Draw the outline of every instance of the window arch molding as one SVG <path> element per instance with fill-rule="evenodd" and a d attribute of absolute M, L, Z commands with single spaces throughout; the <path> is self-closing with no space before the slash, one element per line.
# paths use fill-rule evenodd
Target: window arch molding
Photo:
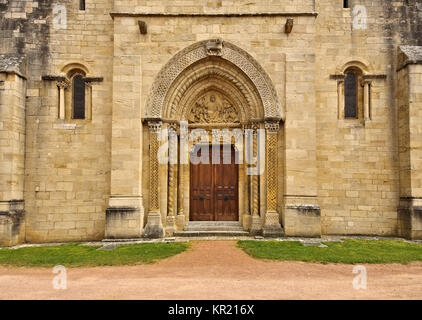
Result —
<path fill-rule="evenodd" d="M 92 74 L 91 69 L 88 64 L 79 62 L 71 61 L 73 62 L 68 62 L 61 66 L 60 71 L 63 76 L 66 76 L 74 70 L 78 70 L 82 71 L 85 75 L 85 76 L 90 77 Z"/>
<path fill-rule="evenodd" d="M 92 93 L 91 88 L 91 84 L 85 80 L 91 74 L 90 69 L 87 65 L 77 62 L 71 62 L 64 65 L 61 69 L 61 74 L 64 81 L 58 85 L 59 89 L 59 118 L 68 122 L 84 120 L 90 120 L 91 118 Z"/>
<path fill-rule="evenodd" d="M 345 61 L 337 68 L 334 78 L 337 79 L 338 103 L 338 119 L 350 120 L 354 120 L 359 122 L 363 122 L 371 119 L 371 82 L 366 78 L 371 74 L 372 70 L 369 63 L 362 59 L 356 59 L 352 58 Z"/>
<path fill-rule="evenodd" d="M 362 71 L 363 75 L 367 75 L 368 74 L 373 73 L 373 71 L 369 62 L 363 59 L 359 58 L 353 58 L 352 56 L 352 58 L 342 61 L 336 69 L 336 74 L 344 74 L 347 69 L 354 68 L 360 69 Z"/>

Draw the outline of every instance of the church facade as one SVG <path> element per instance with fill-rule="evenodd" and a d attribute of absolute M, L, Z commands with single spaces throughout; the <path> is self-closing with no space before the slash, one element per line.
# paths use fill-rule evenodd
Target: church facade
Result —
<path fill-rule="evenodd" d="M 233 228 L 249 235 L 317 237 L 324 235 L 356 235 L 395 236 L 422 240 L 422 29 L 422 2 L 418 0 L 383 1 L 379 0 L 259 0 L 255 1 L 203 0 L 168 1 L 164 0 L 1 0 L 0 9 L 0 244 L 6 246 L 27 242 L 83 241 L 109 239 L 160 238 L 182 235 L 198 226 Z"/>

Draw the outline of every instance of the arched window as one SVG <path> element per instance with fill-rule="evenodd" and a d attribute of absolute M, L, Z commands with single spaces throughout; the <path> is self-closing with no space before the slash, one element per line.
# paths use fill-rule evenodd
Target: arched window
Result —
<path fill-rule="evenodd" d="M 79 0 L 79 10 L 85 10 L 85 0 Z"/>
<path fill-rule="evenodd" d="M 361 117 L 362 97 L 362 92 L 360 84 L 362 75 L 362 73 L 359 69 L 355 68 L 350 68 L 345 71 L 344 86 L 344 119 L 357 119 Z"/>
<path fill-rule="evenodd" d="M 73 119 L 85 119 L 85 83 L 82 75 L 78 74 L 73 77 L 72 83 L 73 93 Z"/>

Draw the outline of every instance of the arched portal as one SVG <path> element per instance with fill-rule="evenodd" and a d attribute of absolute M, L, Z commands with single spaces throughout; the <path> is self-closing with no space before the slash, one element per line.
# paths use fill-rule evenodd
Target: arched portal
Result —
<path fill-rule="evenodd" d="M 192 78 L 186 79 L 183 75 L 201 65 L 200 61 L 206 59 L 214 58 L 214 72 L 221 75 L 234 84 L 240 86 L 243 84 L 243 80 L 252 84 L 262 103 L 263 115 L 267 119 L 284 119 L 285 115 L 284 108 L 280 103 L 275 89 L 268 75 L 255 59 L 242 49 L 228 42 L 217 39 L 197 43 L 190 46 L 176 54 L 164 67 L 157 76 L 152 86 L 147 102 L 145 118 L 150 119 L 162 119 L 168 112 L 168 104 L 166 107 L 166 100 L 169 96 L 171 90 L 177 87 L 178 80 L 185 78 L 184 81 L 194 81 L 195 77 L 200 77 L 200 74 L 191 73 Z M 218 68 L 223 65 L 228 66 L 233 66 L 236 68 Z"/>
<path fill-rule="evenodd" d="M 212 166 L 214 171 L 230 175 L 229 169 L 239 170 L 232 175 L 238 178 L 238 183 L 216 185 L 219 189 L 237 185 L 238 203 L 238 212 L 231 215 L 238 218 L 244 229 L 253 233 L 270 232 L 280 235 L 281 231 L 277 209 L 277 142 L 280 122 L 284 117 L 284 108 L 279 102 L 276 91 L 270 79 L 261 66 L 245 51 L 230 43 L 215 39 L 194 44 L 175 55 L 162 69 L 153 83 L 147 102 L 145 117 L 150 129 L 150 206 L 145 233 L 151 237 L 151 230 L 157 230 L 157 221 L 161 220 L 168 236 L 183 228 L 186 223 L 191 220 L 191 181 L 200 181 L 189 176 L 201 170 L 191 170 L 191 162 L 183 163 L 184 153 L 182 146 L 186 140 L 186 151 L 197 143 L 203 144 L 205 139 L 209 145 L 227 144 L 233 146 L 232 150 L 237 150 L 236 155 L 242 162 L 235 166 L 227 167 Z M 156 153 L 160 145 L 159 138 L 161 129 L 171 129 L 169 153 L 177 155 L 178 163 L 170 163 L 165 166 L 158 166 Z M 261 170 L 260 174 L 250 175 L 248 168 L 255 164 L 246 162 L 245 148 L 249 148 L 254 160 L 265 160 L 265 170 Z M 258 139 L 261 132 L 265 132 L 265 153 L 259 157 Z M 200 206 L 197 201 L 208 196 L 199 194 L 193 207 Z M 167 197 L 166 206 L 160 206 L 162 197 Z M 180 126 L 182 121 L 188 124 L 186 132 Z M 191 138 L 199 132 L 207 137 Z M 251 143 L 247 143 L 247 136 L 251 136 Z M 223 176 L 214 178 L 223 181 Z M 208 194 L 221 194 L 216 191 Z"/>

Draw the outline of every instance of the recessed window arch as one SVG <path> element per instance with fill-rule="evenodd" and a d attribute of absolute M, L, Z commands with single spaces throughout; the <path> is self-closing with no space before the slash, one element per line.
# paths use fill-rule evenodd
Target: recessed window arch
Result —
<path fill-rule="evenodd" d="M 61 68 L 61 72 L 60 76 L 55 76 L 58 89 L 58 119 L 65 122 L 83 123 L 92 119 L 92 108 L 93 84 L 102 82 L 104 78 L 92 76 L 92 71 L 85 65 L 78 62 L 73 62 L 67 64 Z"/>
<path fill-rule="evenodd" d="M 372 102 L 373 96 L 372 92 L 374 85 L 374 81 L 382 80 L 388 77 L 384 74 L 379 74 L 373 73 L 373 70 L 368 62 L 357 58 L 354 58 L 347 61 L 341 66 L 336 69 L 336 73 L 330 75 L 330 78 L 337 81 L 337 93 L 338 119 L 343 120 L 347 123 L 356 123 L 352 121 L 357 119 L 360 124 L 364 124 L 368 121 L 371 121 L 373 116 L 372 111 Z"/>
<path fill-rule="evenodd" d="M 362 91 L 361 87 L 362 77 L 362 72 L 359 68 L 355 67 L 349 67 L 344 73 L 344 119 L 357 119 L 361 117 L 362 97 Z"/>
<path fill-rule="evenodd" d="M 69 119 L 81 120 L 86 119 L 86 113 L 88 96 L 87 91 L 87 86 L 85 81 L 86 73 L 83 69 L 75 67 L 77 68 L 70 69 L 67 73 L 67 78 L 69 79 L 70 87 L 68 91 L 68 101 L 69 101 L 67 114 Z"/>
<path fill-rule="evenodd" d="M 77 73 L 72 78 L 72 119 L 85 119 L 86 99 L 86 87 L 84 79 L 84 75 Z"/>

